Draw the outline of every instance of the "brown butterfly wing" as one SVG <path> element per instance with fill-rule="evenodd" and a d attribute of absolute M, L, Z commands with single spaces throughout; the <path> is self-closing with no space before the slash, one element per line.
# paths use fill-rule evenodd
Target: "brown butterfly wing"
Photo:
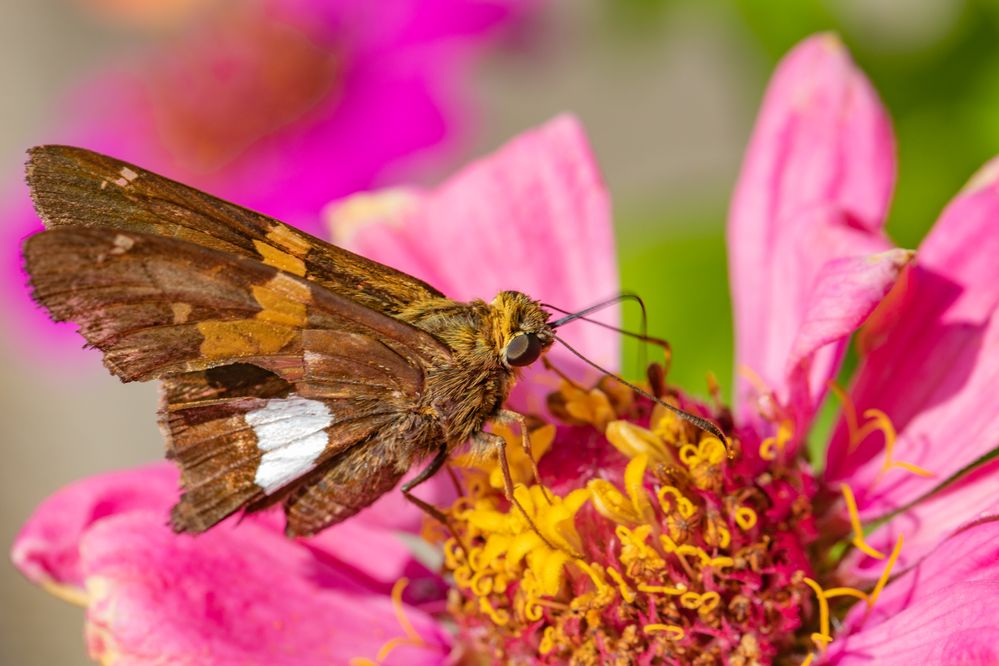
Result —
<path fill-rule="evenodd" d="M 435 288 L 406 274 L 339 248 L 280 222 L 127 163 L 81 148 L 51 145 L 30 149 L 26 175 L 38 214 L 49 228 L 64 226 L 106 227 L 129 231 L 139 231 L 187 241 L 208 248 L 256 260 L 289 273 L 314 281 L 332 291 L 380 312 L 395 314 L 411 302 L 442 296 Z"/>
<path fill-rule="evenodd" d="M 145 380 L 235 363 L 253 363 L 292 381 L 300 379 L 305 369 L 303 330 L 314 329 L 366 334 L 394 347 L 418 368 L 450 353 L 437 339 L 415 327 L 364 306 L 301 278 L 248 258 L 231 255 L 183 241 L 145 233 L 110 229 L 65 227 L 36 234 L 25 241 L 24 254 L 35 300 L 47 308 L 55 321 L 74 321 L 89 344 L 104 352 L 106 365 L 124 381 Z"/>
<path fill-rule="evenodd" d="M 245 505 L 261 506 L 294 493 L 306 498 L 332 468 L 347 469 L 341 462 L 361 456 L 369 460 L 367 472 L 379 483 L 359 483 L 349 501 L 340 489 L 339 501 L 358 510 L 390 487 L 412 460 L 413 445 L 380 458 L 350 451 L 389 441 L 399 443 L 400 424 L 409 424 L 420 407 L 425 369 L 450 354 L 446 347 L 427 333 L 329 291 L 309 281 L 254 260 L 159 235 L 113 229 L 64 227 L 36 234 L 25 243 L 25 258 L 35 297 L 57 320 L 75 321 L 89 343 L 103 351 L 108 368 L 125 380 L 164 378 L 164 401 L 161 417 L 170 456 L 180 464 L 185 495 L 172 513 L 175 529 L 201 532 Z M 351 514 L 343 509 L 332 518 Z"/>

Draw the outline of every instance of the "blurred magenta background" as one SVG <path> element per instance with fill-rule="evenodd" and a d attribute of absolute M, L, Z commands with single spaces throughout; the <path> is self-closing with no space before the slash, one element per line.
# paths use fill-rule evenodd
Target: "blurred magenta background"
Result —
<path fill-rule="evenodd" d="M 703 395 L 706 371 L 714 371 L 727 392 L 731 373 L 731 335 L 723 234 L 728 197 L 766 80 L 776 59 L 801 38 L 820 30 L 838 31 L 887 103 L 897 131 L 901 175 L 888 229 L 900 246 L 915 246 L 947 200 L 982 163 L 999 151 L 999 3 L 982 0 L 840 0 L 836 2 L 739 0 L 544 0 L 505 3 L 509 14 L 466 13 L 450 24 L 448 9 L 413 23 L 420 28 L 386 43 L 383 32 L 400 17 L 374 14 L 336 24 L 336 46 L 325 56 L 322 30 L 297 47 L 263 14 L 247 24 L 244 11 L 222 0 L 40 0 L 29 2 L 6 1 L 0 29 L 0 86 L 4 100 L 0 138 L 3 262 L 26 229 L 22 168 L 24 150 L 34 144 L 86 136 L 143 165 L 163 170 L 301 224 L 315 224 L 322 201 L 370 185 L 409 182 L 430 186 L 471 158 L 565 110 L 578 114 L 586 127 L 614 200 L 623 285 L 645 297 L 650 309 L 650 331 L 674 344 L 673 381 Z M 21 289 L 17 274 L 5 266 L 0 334 L 0 543 L 9 545 L 20 524 L 42 498 L 74 478 L 159 458 L 162 446 L 155 424 L 156 391 L 153 385 L 122 386 L 68 335 L 51 336 L 8 298 Z M 81 612 L 26 584 L 6 562 L 0 570 L 0 664 L 85 664 Z M 187 36 L 211 21 L 259 46 L 257 74 L 234 89 L 256 100 L 249 108 L 192 85 L 181 56 L 198 57 Z M 193 133 L 155 136 L 128 88 L 116 84 L 96 103 L 73 103 L 83 84 L 172 49 L 177 60 L 159 81 L 157 103 L 176 103 L 174 119 L 209 114 Z M 354 143 L 339 141 L 332 129 L 355 98 L 337 98 L 344 52 L 372 65 L 363 79 L 372 89 L 349 126 Z M 429 86 L 441 105 L 422 105 L 391 76 L 412 81 L 417 62 L 432 73 Z M 176 160 L 162 145 L 176 146 L 180 135 L 196 161 Z M 288 0 L 289 11 L 306 11 L 315 2 Z M 634 375 L 634 349 L 628 346 L 625 367 Z M 440 46 L 439 34 L 465 35 Z M 626 311 L 628 326 L 637 327 L 637 313 Z M 327 180 L 309 180 L 321 169 Z"/>

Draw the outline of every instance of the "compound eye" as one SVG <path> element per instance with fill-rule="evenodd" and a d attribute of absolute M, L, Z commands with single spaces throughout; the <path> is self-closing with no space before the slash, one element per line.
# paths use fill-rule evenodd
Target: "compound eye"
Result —
<path fill-rule="evenodd" d="M 535 362 L 540 356 L 543 350 L 544 346 L 542 342 L 536 334 L 532 333 L 518 333 L 512 339 L 506 348 L 505 355 L 507 363 L 512 366 L 526 366 Z"/>

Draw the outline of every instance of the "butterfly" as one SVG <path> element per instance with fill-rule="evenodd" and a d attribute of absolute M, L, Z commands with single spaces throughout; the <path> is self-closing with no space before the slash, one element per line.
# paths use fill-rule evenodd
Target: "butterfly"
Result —
<path fill-rule="evenodd" d="M 503 408 L 520 368 L 536 362 L 555 342 L 557 326 L 591 312 L 594 307 L 553 321 L 543 304 L 520 292 L 502 291 L 491 301 L 455 302 L 423 281 L 330 244 L 283 223 L 127 163 L 81 148 L 49 145 L 30 149 L 26 175 L 35 207 L 47 229 L 26 239 L 23 251 L 34 299 L 57 321 L 74 321 L 88 344 L 102 351 L 105 366 L 124 382 L 160 380 L 162 387 L 159 417 L 168 455 L 180 468 L 182 495 L 171 511 L 171 524 L 177 532 L 203 532 L 238 511 L 252 512 L 281 504 L 289 537 L 309 535 L 347 519 L 396 486 L 417 462 L 430 459 L 420 473 L 401 486 L 405 497 L 442 521 L 444 514 L 410 492 L 440 469 L 452 451 L 466 442 L 496 450 L 510 501 L 516 503 L 501 436 L 484 429 L 489 422 L 519 423 L 522 447 L 528 450 L 526 417 Z M 713 424 L 681 411 L 703 429 L 719 432 Z"/>

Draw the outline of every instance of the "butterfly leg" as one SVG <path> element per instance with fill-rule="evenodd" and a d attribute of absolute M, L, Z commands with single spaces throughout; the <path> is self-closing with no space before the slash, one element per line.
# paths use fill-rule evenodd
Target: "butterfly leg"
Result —
<path fill-rule="evenodd" d="M 531 463 L 533 477 L 536 484 L 541 487 L 544 495 L 550 505 L 552 500 L 548 493 L 548 489 L 541 483 L 537 462 L 532 454 L 531 446 L 526 418 L 524 415 L 510 410 L 502 409 L 493 418 L 493 422 L 504 423 L 514 423 L 518 424 L 520 431 L 521 443 L 521 447 Z"/>
<path fill-rule="evenodd" d="M 473 442 L 495 448 L 504 480 L 504 493 L 507 500 L 518 509 L 532 529 L 541 539 L 545 544 L 554 550 L 555 548 L 541 532 L 514 494 L 514 485 L 506 454 L 506 441 L 502 436 L 489 432 L 481 431 L 473 436 Z"/>
<path fill-rule="evenodd" d="M 412 494 L 412 490 L 429 479 L 437 473 L 444 464 L 448 457 L 448 449 L 442 445 L 438 452 L 428 465 L 415 477 L 402 485 L 401 491 L 406 499 L 445 526 L 448 531 L 465 554 L 469 552 L 460 536 L 454 528 L 446 515 L 440 509 Z"/>

